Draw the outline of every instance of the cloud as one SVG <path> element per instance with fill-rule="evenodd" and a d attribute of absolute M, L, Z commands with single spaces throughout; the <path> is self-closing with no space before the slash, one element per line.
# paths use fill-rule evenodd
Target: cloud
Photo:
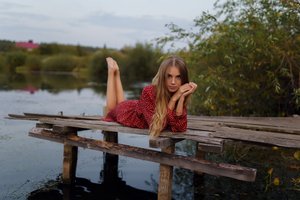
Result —
<path fill-rule="evenodd" d="M 171 17 L 159 15 L 118 15 L 111 12 L 96 11 L 86 12 L 75 12 L 67 11 L 63 15 L 59 12 L 50 8 L 43 4 L 44 7 L 42 8 L 35 4 L 28 4 L 32 6 L 22 5 L 24 4 L 2 2 L 0 5 L 0 39 L 23 40 L 33 39 L 38 42 L 55 42 L 73 44 L 77 44 L 97 46 L 102 46 L 105 44 L 110 47 L 120 48 L 126 45 L 132 45 L 137 42 L 148 42 L 169 32 L 165 25 L 170 23 L 174 23 L 184 28 L 189 28 L 193 22 L 179 17 Z"/>
<path fill-rule="evenodd" d="M 158 16 L 156 17 L 148 15 L 144 16 L 135 16 L 137 17 L 129 16 L 123 16 L 111 14 L 109 13 L 98 12 L 87 16 L 88 17 L 82 19 L 81 21 L 85 23 L 89 23 L 97 26 L 101 26 L 119 28 L 132 29 L 148 31 L 157 31 L 162 32 L 165 28 L 165 24 L 171 23 L 172 22 L 187 26 L 190 22 L 187 20 L 178 18 L 162 16 Z"/>
<path fill-rule="evenodd" d="M 23 4 L 18 3 L 6 2 L 0 2 L 0 10 L 5 10 L 3 11 L 7 10 L 16 9 L 14 8 L 21 9 L 26 8 L 30 7 L 30 6 Z"/>

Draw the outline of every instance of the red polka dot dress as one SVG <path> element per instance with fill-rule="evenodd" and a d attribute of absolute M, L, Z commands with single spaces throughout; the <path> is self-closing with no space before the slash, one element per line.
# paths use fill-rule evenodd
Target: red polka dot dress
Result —
<path fill-rule="evenodd" d="M 146 129 L 149 128 L 150 123 L 155 109 L 156 91 L 154 85 L 149 85 L 144 88 L 141 96 L 139 100 L 127 100 L 120 103 L 116 106 L 116 108 L 109 112 L 103 121 L 113 122 L 117 122 L 125 126 L 136 128 Z M 187 112 L 185 107 L 181 116 L 176 116 L 175 111 L 168 109 L 166 119 L 166 124 L 164 129 L 169 129 L 174 132 L 182 132 L 186 131 L 187 127 Z"/>

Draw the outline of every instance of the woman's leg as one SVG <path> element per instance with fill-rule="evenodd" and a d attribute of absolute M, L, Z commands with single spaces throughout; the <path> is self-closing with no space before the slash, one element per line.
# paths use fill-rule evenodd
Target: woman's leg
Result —
<path fill-rule="evenodd" d="M 120 75 L 120 71 L 117 63 L 115 61 L 115 68 L 117 69 L 115 75 L 115 79 L 116 83 L 115 81 L 116 93 L 116 100 L 117 104 L 118 104 L 123 101 L 125 100 L 124 91 L 123 89 L 121 80 Z"/>
<path fill-rule="evenodd" d="M 115 74 L 116 70 L 114 66 L 114 60 L 111 58 L 110 57 L 106 58 L 106 59 L 108 67 L 108 74 L 107 83 L 106 100 L 106 105 L 107 113 L 116 107 L 117 103 L 116 86 Z"/>

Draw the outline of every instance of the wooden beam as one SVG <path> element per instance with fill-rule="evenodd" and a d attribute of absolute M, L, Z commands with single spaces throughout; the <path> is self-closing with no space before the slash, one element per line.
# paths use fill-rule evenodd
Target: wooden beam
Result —
<path fill-rule="evenodd" d="M 114 122 L 110 122 L 90 120 L 85 120 L 63 119 L 59 119 L 43 118 L 39 120 L 44 123 L 54 124 L 56 125 L 73 127 L 80 128 L 100 130 L 113 132 L 126 133 L 144 135 L 149 135 L 148 130 L 146 129 L 142 129 L 126 127 Z M 199 142 L 220 145 L 224 142 L 224 139 L 211 137 L 211 132 L 204 131 L 198 130 L 187 130 L 187 131 L 183 133 L 179 132 L 175 133 L 175 132 L 166 131 L 162 132 L 160 136 L 175 139 L 184 139 L 191 140 Z"/>
<path fill-rule="evenodd" d="M 63 163 L 63 168 L 62 179 L 63 183 L 67 184 L 71 184 L 74 183 L 76 175 L 76 171 L 78 154 L 78 148 L 79 147 L 68 144 L 64 144 Z M 71 135 L 76 136 L 77 134 L 75 133 L 71 133 L 73 134 L 68 134 Z"/>
<path fill-rule="evenodd" d="M 152 148 L 162 148 L 160 149 L 166 148 L 175 144 L 178 142 L 182 141 L 184 139 L 178 139 L 166 138 L 159 137 L 155 138 L 150 138 L 149 141 L 149 146 Z"/>
<path fill-rule="evenodd" d="M 173 171 L 173 166 L 170 165 L 160 164 L 160 173 L 158 189 L 158 200 L 171 200 L 172 198 L 172 189 Z M 169 154 L 173 154 L 175 150 L 175 145 L 174 143 L 169 146 L 162 149 L 162 152 Z"/>
<path fill-rule="evenodd" d="M 115 185 L 118 181 L 118 166 L 119 156 L 115 154 L 111 154 L 106 152 L 103 152 L 103 161 L 104 159 L 103 166 L 103 183 L 111 185 Z M 117 145 L 118 141 L 118 133 L 116 132 L 111 132 L 103 131 L 103 141 L 107 142 L 116 143 Z"/>
<path fill-rule="evenodd" d="M 53 125 L 53 132 L 63 134 L 72 133 L 77 132 L 77 128 L 70 127 L 57 125 Z"/>
<path fill-rule="evenodd" d="M 162 136 L 174 139 L 181 139 L 192 140 L 200 143 L 215 144 L 221 144 L 224 140 L 228 139 L 265 144 L 273 145 L 291 148 L 300 148 L 300 122 L 300 117 L 281 117 L 273 118 L 251 117 L 230 117 L 226 116 L 220 117 L 194 116 L 188 116 L 188 130 L 184 133 L 178 133 L 164 132 L 160 135 Z M 31 114 L 24 116 L 10 114 L 8 115 L 18 119 L 24 119 L 29 120 L 36 119 L 43 123 L 89 129 L 93 129 L 116 132 L 123 133 L 131 133 L 135 134 L 148 135 L 148 130 L 144 129 L 139 129 L 124 127 L 116 123 L 106 122 L 99 120 L 102 117 L 98 117 L 98 120 L 92 119 L 88 119 L 88 116 L 80 117 L 83 119 L 77 119 L 73 117 L 67 118 L 69 116 L 62 116 L 65 118 L 60 118 L 56 115 L 47 118 L 41 114 Z"/>
<path fill-rule="evenodd" d="M 256 173 L 256 169 L 222 163 L 214 163 L 210 161 L 204 160 L 200 160 L 193 158 L 185 156 L 177 155 L 173 155 L 163 152 L 156 151 L 122 144 L 118 144 L 85 138 L 78 136 L 72 136 L 57 134 L 50 131 L 45 130 L 37 128 L 33 128 L 29 133 L 30 136 L 48 140 L 62 143 L 80 147 L 85 148 L 97 150 L 113 154 L 130 157 L 138 159 L 150 161 L 183 168 L 195 171 L 200 171 L 209 174 L 217 176 L 223 176 L 245 181 L 255 181 Z"/>
<path fill-rule="evenodd" d="M 36 127 L 39 128 L 41 128 L 52 129 L 53 125 L 52 124 L 40 123 L 36 123 Z"/>
<path fill-rule="evenodd" d="M 223 146 L 225 145 L 218 145 L 203 143 L 198 143 L 198 150 L 201 151 L 205 152 L 218 153 L 222 153 L 223 151 Z"/>

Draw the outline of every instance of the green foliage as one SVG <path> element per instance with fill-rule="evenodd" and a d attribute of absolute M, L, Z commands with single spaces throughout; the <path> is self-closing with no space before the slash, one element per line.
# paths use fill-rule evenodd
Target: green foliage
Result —
<path fill-rule="evenodd" d="M 72 72 L 72 71 L 76 66 L 76 60 L 74 56 L 66 55 L 55 55 L 45 59 L 42 64 L 42 69 L 43 71 L 47 71 L 54 72 L 52 71 L 61 72 Z"/>
<path fill-rule="evenodd" d="M 5 40 L 0 40 L 0 52 L 5 52 L 10 51 L 15 49 L 15 43 L 11 41 Z"/>
<path fill-rule="evenodd" d="M 27 57 L 26 53 L 25 53 L 21 51 L 14 51 L 12 52 L 8 52 L 6 55 L 5 65 L 9 68 L 9 71 L 14 71 L 16 67 L 24 65 L 26 60 L 26 55 Z"/>
<path fill-rule="evenodd" d="M 113 57 L 113 55 L 111 55 L 112 52 L 104 48 L 103 50 L 95 52 L 91 57 L 89 66 L 90 76 L 93 81 L 98 81 L 103 83 L 106 82 L 107 74 L 107 67 L 106 58 L 109 56 Z M 118 60 L 117 58 L 114 59 Z"/>
<path fill-rule="evenodd" d="M 222 4 L 215 4 L 217 14 L 204 13 L 198 18 L 194 20 L 194 32 L 189 32 L 170 23 L 171 36 L 158 39 L 161 44 L 173 43 L 183 39 L 188 41 L 189 51 L 186 58 L 192 69 L 192 79 L 198 83 L 199 88 L 193 100 L 193 112 L 212 115 L 252 115 L 275 116 L 289 115 L 299 112 L 299 92 L 300 34 L 300 5 L 297 1 L 263 0 L 229 0 Z"/>
<path fill-rule="evenodd" d="M 140 82 L 151 81 L 151 80 L 154 76 L 159 66 L 159 65 L 158 61 L 162 54 L 160 50 L 161 49 L 156 48 L 156 49 L 151 46 L 153 45 L 147 44 L 136 43 L 135 47 L 131 47 L 123 48 L 122 52 L 125 52 L 126 56 L 125 69 L 122 73 L 125 78 L 126 76 L 126 81 L 131 82 Z"/>
<path fill-rule="evenodd" d="M 83 56 L 86 55 L 86 51 L 85 48 L 84 48 L 79 45 L 73 46 L 75 45 L 64 45 L 56 43 L 41 43 L 37 51 L 38 54 L 43 55 L 48 55 L 63 54 L 67 54 L 79 56 Z"/>
<path fill-rule="evenodd" d="M 42 64 L 40 56 L 34 55 L 29 55 L 26 60 L 26 66 L 29 71 L 40 71 L 42 67 Z"/>
<path fill-rule="evenodd" d="M 4 56 L 0 54 L 0 72 L 4 71 L 5 63 L 5 57 Z"/>

